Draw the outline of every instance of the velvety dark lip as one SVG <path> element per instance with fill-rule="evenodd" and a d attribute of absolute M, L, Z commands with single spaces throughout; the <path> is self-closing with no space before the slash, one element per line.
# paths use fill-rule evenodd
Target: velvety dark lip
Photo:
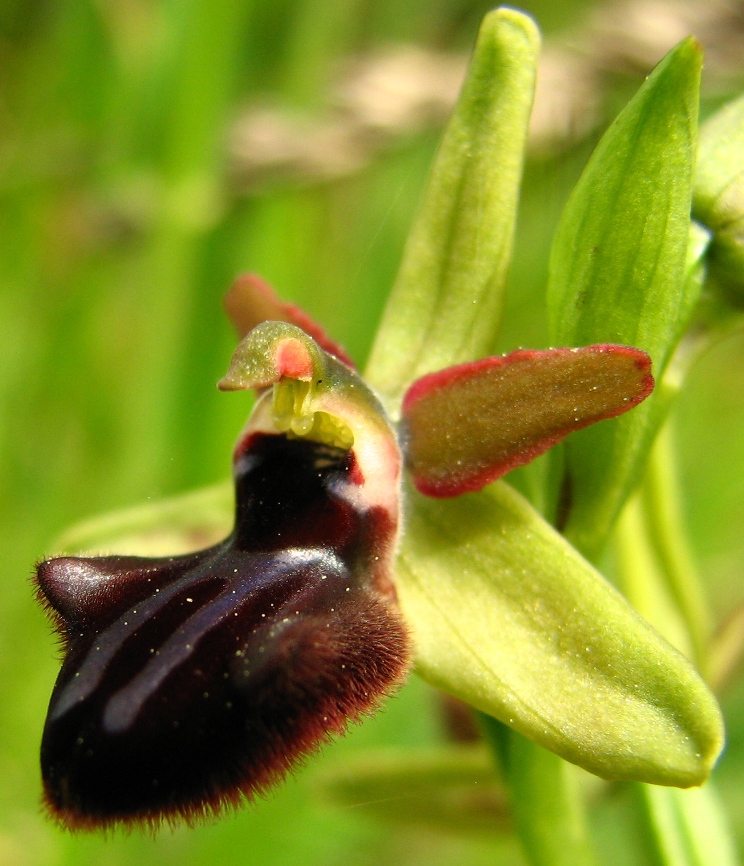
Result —
<path fill-rule="evenodd" d="M 380 571 L 390 559 L 398 517 L 364 501 L 363 484 L 353 453 L 306 439 L 263 433 L 248 438 L 236 465 L 236 527 L 229 538 L 209 550 L 182 557 L 151 560 L 136 557 L 64 558 L 40 564 L 38 582 L 67 641 L 66 654 L 51 702 L 42 742 L 42 767 L 49 810 L 67 826 L 85 828 L 138 820 L 191 819 L 255 795 L 282 776 L 293 763 L 372 708 L 399 682 L 408 667 L 409 649 L 406 629 L 390 596 L 381 590 Z M 349 485 L 357 487 L 361 496 L 343 496 Z"/>

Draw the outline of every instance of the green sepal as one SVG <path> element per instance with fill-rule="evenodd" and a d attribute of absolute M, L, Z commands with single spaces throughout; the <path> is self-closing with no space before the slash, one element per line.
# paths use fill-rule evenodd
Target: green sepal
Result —
<path fill-rule="evenodd" d="M 539 35 L 533 19 L 514 10 L 499 7 L 483 19 L 468 75 L 436 158 L 419 215 L 410 234 L 398 276 L 386 308 L 366 372 L 367 380 L 383 394 L 389 408 L 396 407 L 409 381 L 437 369 L 477 358 L 491 351 L 499 321 L 507 271 L 510 260 L 529 115 L 533 97 Z"/>
<path fill-rule="evenodd" d="M 692 174 L 695 155 L 701 51 L 694 39 L 686 39 L 661 62 L 601 139 L 565 208 L 552 248 L 548 296 L 552 343 L 578 345 L 613 342 L 639 347 L 652 357 L 654 375 L 659 382 L 696 301 L 695 284 L 687 279 Z M 631 414 L 577 434 L 565 445 L 566 477 L 565 501 L 570 503 L 565 533 L 583 551 L 593 556 L 602 547 L 625 499 L 638 479 L 661 415 L 655 406 L 664 396 L 657 393 Z"/>
<path fill-rule="evenodd" d="M 232 482 L 227 481 L 143 505 L 110 512 L 75 524 L 65 531 L 50 547 L 54 555 L 84 555 L 88 556 L 122 554 L 154 557 L 187 554 L 210 546 L 224 539 L 231 531 L 234 514 L 234 492 Z"/>
<path fill-rule="evenodd" d="M 712 238 L 711 232 L 703 225 L 692 219 L 689 226 L 684 271 L 684 282 L 679 313 L 677 318 L 678 330 L 672 345 L 677 345 L 690 324 L 699 301 L 706 275 L 707 257 Z"/>
<path fill-rule="evenodd" d="M 704 782 L 721 749 L 724 733 L 717 703 L 692 666 L 657 633 L 627 603 L 520 495 L 500 481 L 478 493 L 447 500 L 433 500 L 409 491 L 407 530 L 398 556 L 396 586 L 401 607 L 413 631 L 417 670 L 427 681 L 508 724 L 546 748 L 604 778 L 636 780 L 684 787 Z"/>
<path fill-rule="evenodd" d="M 726 105 L 705 122 L 700 131 L 700 143 L 695 177 L 693 207 L 694 215 L 713 231 L 709 260 L 712 276 L 741 303 L 744 298 L 744 95 Z"/>

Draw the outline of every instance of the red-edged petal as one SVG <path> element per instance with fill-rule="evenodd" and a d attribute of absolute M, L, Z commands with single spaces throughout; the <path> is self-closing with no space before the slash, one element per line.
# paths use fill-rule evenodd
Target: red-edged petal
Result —
<path fill-rule="evenodd" d="M 325 350 L 352 368 L 356 366 L 345 350 L 328 336 L 323 328 L 298 306 L 282 301 L 268 284 L 255 274 L 248 274 L 237 277 L 224 300 L 225 309 L 238 334 L 242 338 L 258 325 L 265 321 L 281 321 L 290 323 L 299 327 L 309 335 Z"/>
<path fill-rule="evenodd" d="M 476 491 L 513 469 L 535 458 L 573 431 L 627 411 L 647 397 L 653 389 L 650 357 L 636 348 L 612 345 L 597 345 L 578 349 L 522 350 L 453 367 L 425 376 L 413 383 L 403 402 L 403 441 L 408 466 L 419 491 L 429 496 L 446 497 Z"/>

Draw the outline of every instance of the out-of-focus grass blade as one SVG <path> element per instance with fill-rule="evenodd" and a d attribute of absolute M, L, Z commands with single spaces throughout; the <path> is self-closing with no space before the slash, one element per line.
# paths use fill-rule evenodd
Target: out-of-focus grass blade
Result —
<path fill-rule="evenodd" d="M 315 779 L 319 795 L 339 807 L 360 809 L 365 813 L 393 823 L 429 827 L 438 831 L 475 832 L 493 833 L 506 830 L 509 825 L 508 810 L 504 791 L 498 783 L 490 751 L 483 745 L 454 745 L 426 750 L 378 749 L 373 752 L 346 757 L 343 763 L 335 762 L 318 773 Z"/>
<path fill-rule="evenodd" d="M 406 245 L 403 261 L 377 336 L 367 370 L 368 381 L 392 401 L 400 397 L 410 381 L 431 371 L 485 355 L 492 346 L 499 319 L 507 270 L 510 261 L 527 126 L 532 103 L 539 36 L 532 19 L 516 11 L 502 7 L 484 17 L 469 72 L 453 116 L 446 131 L 428 185 L 423 204 Z"/>
<path fill-rule="evenodd" d="M 694 39 L 686 39 L 663 60 L 602 138 L 571 196 L 563 213 L 551 254 L 548 300 L 552 341 L 560 346 L 608 342 L 637 346 L 652 356 L 654 375 L 659 381 L 693 305 L 685 269 L 688 252 L 692 173 L 695 154 L 701 51 Z M 601 547 L 622 504 L 638 476 L 657 420 L 652 396 L 641 409 L 578 434 L 566 443 L 567 494 L 570 505 L 565 534 L 583 550 L 591 555 Z"/>

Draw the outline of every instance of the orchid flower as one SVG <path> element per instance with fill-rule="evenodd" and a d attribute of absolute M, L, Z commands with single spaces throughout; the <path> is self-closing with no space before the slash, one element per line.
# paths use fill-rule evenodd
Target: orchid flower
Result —
<path fill-rule="evenodd" d="M 197 818 L 265 791 L 307 754 L 374 709 L 414 669 L 425 679 L 596 775 L 686 787 L 704 781 L 723 744 L 718 706 L 691 664 L 642 619 L 581 554 L 518 493 L 498 478 L 538 456 L 573 431 L 618 416 L 645 400 L 652 391 L 651 362 L 660 359 L 659 378 L 669 357 L 612 340 L 576 347 L 489 355 L 508 260 L 537 47 L 535 27 L 528 18 L 506 8 L 487 15 L 457 112 L 450 125 L 365 377 L 318 325 L 255 278 L 239 279 L 227 305 L 243 336 L 220 388 L 256 390 L 257 402 L 233 452 L 234 526 L 227 539 L 204 550 L 170 557 L 58 557 L 38 566 L 38 588 L 65 642 L 62 668 L 52 697 L 42 743 L 42 762 L 47 804 L 58 819 L 71 828 Z M 613 490 L 629 490 L 644 437 L 605 430 L 631 456 Z M 694 68 L 696 55 L 688 47 L 678 53 L 674 70 Z M 684 287 L 684 243 L 689 226 L 688 208 L 676 281 Z"/>

